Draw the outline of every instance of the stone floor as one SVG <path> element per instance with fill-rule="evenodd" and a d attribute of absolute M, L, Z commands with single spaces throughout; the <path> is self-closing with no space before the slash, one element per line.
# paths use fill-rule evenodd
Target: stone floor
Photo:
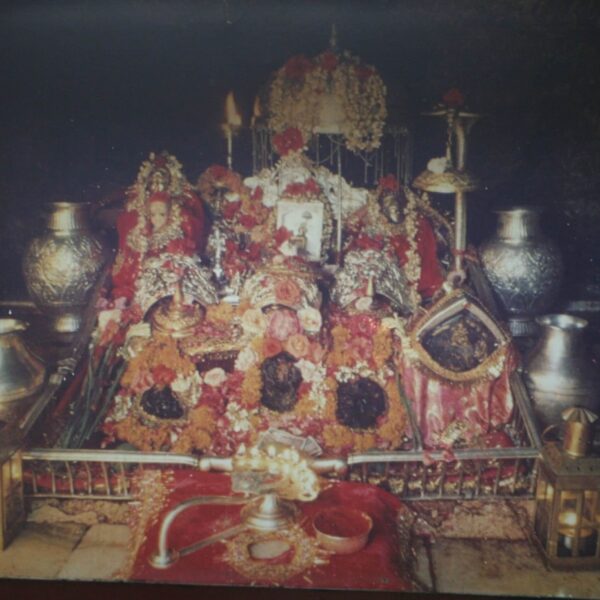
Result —
<path fill-rule="evenodd" d="M 502 501 L 479 503 L 471 501 L 462 503 L 434 503 L 411 505 L 417 515 L 414 528 L 416 559 L 415 571 L 424 591 L 434 592 L 485 595 L 552 596 L 557 597 L 600 598 L 600 571 L 584 572 L 555 572 L 547 570 L 538 553 L 526 539 L 525 526 L 532 507 L 530 503 L 507 503 Z M 129 537 L 124 505 L 119 512 L 68 509 L 42 503 L 34 507 L 22 532 L 5 551 L 0 553 L 0 577 L 81 580 L 112 580 L 127 558 Z"/>

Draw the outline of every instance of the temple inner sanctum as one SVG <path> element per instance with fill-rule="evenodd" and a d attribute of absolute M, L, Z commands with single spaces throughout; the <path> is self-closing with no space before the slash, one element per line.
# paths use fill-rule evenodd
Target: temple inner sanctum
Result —
<path fill-rule="evenodd" d="M 119 31 L 112 9 L 96 22 L 94 9 L 64 19 L 33 4 L 30 14 L 14 9 L 8 44 L 37 56 L 38 43 L 15 35 L 32 27 L 49 37 L 69 24 L 75 29 L 63 42 L 83 49 L 71 66 L 96 91 L 64 96 L 64 111 L 73 101 L 74 139 L 83 140 L 89 154 L 68 148 L 69 132 L 51 133 L 51 122 L 62 119 L 49 103 L 46 118 L 27 102 L 17 110 L 8 139 L 14 141 L 2 260 L 7 266 L 0 307 L 0 577 L 70 579 L 205 585 L 597 597 L 600 589 L 599 281 L 592 223 L 598 223 L 594 143 L 560 111 L 570 63 L 600 53 L 596 41 L 574 45 L 554 33 L 561 17 L 545 4 L 536 15 L 519 2 L 476 9 L 458 0 L 434 18 L 435 0 L 417 10 L 390 3 L 386 11 L 356 2 L 344 17 L 336 3 L 319 8 L 320 26 L 302 10 L 243 2 L 207 4 L 206 12 L 185 3 L 151 3 L 155 11 L 144 26 L 132 2 L 122 4 L 132 23 Z M 513 70 L 520 60 L 536 73 L 549 43 L 563 45 L 565 63 L 553 75 L 564 86 L 531 89 L 527 73 Z M 89 30 L 119 41 L 125 30 L 145 48 L 152 32 L 168 41 L 164 56 L 82 41 L 78 37 Z M 572 27 L 598 28 L 598 15 L 584 1 L 572 4 Z M 270 11 L 274 19 L 272 45 L 261 49 L 251 24 Z M 201 91 L 204 129 L 196 141 L 192 125 L 180 131 L 177 118 L 193 114 Z M 20 177 L 24 165 L 47 171 L 61 160 L 67 165 L 52 184 L 44 176 Z M 473 47 L 493 66 L 489 82 L 475 74 Z M 122 53 L 124 65 L 111 63 L 104 86 L 99 52 Z M 599 124 L 596 105 L 571 109 L 576 118 Z M 92 98 L 85 118 L 78 97 L 104 95 L 107 117 Z M 512 52 L 507 46 L 503 17 L 518 31 Z M 99 164 L 105 171 L 94 192 L 88 176 Z M 406 31 L 390 38 L 390 51 L 383 52 L 381 32 Z M 41 139 L 64 154 L 44 159 Z M 169 48 L 209 51 L 196 60 Z M 68 89 L 68 80 L 53 80 L 39 89 Z M 411 21 L 427 44 L 419 45 L 406 29 Z M 34 118 L 49 125 L 28 140 Z M 110 158 L 102 154 L 104 136 L 112 137 Z M 240 61 L 236 68 L 225 66 L 226 55 Z M 365 13 L 363 43 L 357 18 Z M 16 75 L 19 59 L 7 61 Z"/>

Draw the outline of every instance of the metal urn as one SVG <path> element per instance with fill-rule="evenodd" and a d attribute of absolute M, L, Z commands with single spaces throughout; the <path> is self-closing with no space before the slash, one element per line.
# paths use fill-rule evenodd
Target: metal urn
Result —
<path fill-rule="evenodd" d="M 541 329 L 541 334 L 535 345 L 524 359 L 524 380 L 531 394 L 534 411 L 542 430 L 550 426 L 561 422 L 561 414 L 565 409 L 575 406 L 589 409 L 596 413 L 600 412 L 600 374 L 587 349 L 585 341 L 586 320 L 565 314 L 544 315 L 536 319 Z"/>
<path fill-rule="evenodd" d="M 498 221 L 496 233 L 491 239 L 483 244 L 479 252 L 484 271 L 508 319 L 509 327 L 513 336 L 528 336 L 536 333 L 535 316 L 547 312 L 551 307 L 559 292 L 563 274 L 563 263 L 561 254 L 556 245 L 542 235 L 539 225 L 539 210 L 532 208 L 519 207 L 497 211 Z"/>
<path fill-rule="evenodd" d="M 72 333 L 80 328 L 82 317 L 92 289 L 97 281 L 106 260 L 107 255 L 100 240 L 91 233 L 88 226 L 88 210 L 90 206 L 86 203 L 58 202 L 51 204 L 45 232 L 30 242 L 23 259 L 23 270 L 26 284 L 30 295 L 38 307 L 53 318 L 53 328 L 59 333 Z"/>
<path fill-rule="evenodd" d="M 0 407 L 4 408 L 5 404 L 24 398 L 33 394 L 41 388 L 45 379 L 45 367 L 27 348 L 21 336 L 22 332 L 26 330 L 28 325 L 24 322 L 16 319 L 6 318 L 0 318 Z"/>

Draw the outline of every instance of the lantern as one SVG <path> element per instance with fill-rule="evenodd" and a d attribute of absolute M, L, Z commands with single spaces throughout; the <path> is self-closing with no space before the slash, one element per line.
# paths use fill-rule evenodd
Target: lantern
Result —
<path fill-rule="evenodd" d="M 6 548 L 18 533 L 25 518 L 25 511 L 23 491 L 22 465 L 20 452 L 9 454 L 0 453 L 0 551 Z"/>
<path fill-rule="evenodd" d="M 545 444 L 540 462 L 535 502 L 534 527 L 535 540 L 541 547 L 548 565 L 555 568 L 580 569 L 600 568 L 600 457 L 586 455 L 592 430 L 592 423 L 598 418 L 592 412 L 579 408 L 571 408 L 564 411 L 562 415 L 566 423 L 564 441 L 561 447 L 555 442 Z"/>

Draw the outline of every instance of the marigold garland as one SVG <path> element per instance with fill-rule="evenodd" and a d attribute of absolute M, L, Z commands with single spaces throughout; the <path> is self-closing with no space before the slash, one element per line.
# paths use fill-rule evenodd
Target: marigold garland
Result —
<path fill-rule="evenodd" d="M 114 425 L 114 432 L 119 439 L 129 443 L 140 450 L 145 452 L 160 451 L 170 451 L 180 453 L 190 453 L 194 451 L 208 450 L 212 442 L 212 436 L 217 428 L 213 410 L 207 406 L 200 406 L 190 411 L 188 423 L 181 428 L 175 427 L 170 422 L 160 423 L 154 422 L 150 425 L 146 425 L 140 421 L 139 415 L 131 414 Z"/>
<path fill-rule="evenodd" d="M 227 303 L 220 303 L 207 306 L 206 309 L 206 321 L 223 324 L 224 323 L 230 323 L 237 314 L 236 307 Z"/>
<path fill-rule="evenodd" d="M 373 361 L 377 369 L 381 369 L 391 357 L 393 352 L 391 332 L 383 328 L 380 328 L 373 338 Z"/>
<path fill-rule="evenodd" d="M 145 426 L 139 422 L 137 415 L 131 414 L 114 425 L 114 431 L 118 439 L 126 442 L 138 449 L 145 452 L 158 451 L 163 451 L 170 446 L 170 437 L 171 425 L 159 425 L 155 427 Z"/>
<path fill-rule="evenodd" d="M 389 448 L 394 449 L 399 447 L 401 443 L 408 426 L 408 418 L 405 411 L 395 379 L 388 382 L 385 388 L 388 400 L 388 411 L 386 417 L 378 428 L 377 433 L 382 440 L 387 443 Z"/>
<path fill-rule="evenodd" d="M 180 352 L 177 342 L 169 338 L 152 338 L 139 354 L 132 358 L 129 362 L 126 370 L 121 381 L 123 387 L 131 387 L 145 375 L 143 374 L 151 373 L 157 367 L 166 367 L 172 370 L 180 376 L 185 377 L 192 375 L 195 371 L 195 367 L 192 361 Z"/>
<path fill-rule="evenodd" d="M 241 401 L 244 407 L 249 408 L 259 407 L 261 395 L 262 379 L 260 368 L 257 366 L 251 366 L 246 372 L 241 388 Z"/>

